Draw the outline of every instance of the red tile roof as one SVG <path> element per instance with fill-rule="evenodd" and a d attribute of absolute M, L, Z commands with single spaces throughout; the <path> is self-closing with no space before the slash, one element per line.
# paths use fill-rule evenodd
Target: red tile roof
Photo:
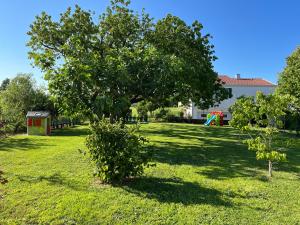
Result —
<path fill-rule="evenodd" d="M 241 86 L 276 86 L 276 85 L 272 83 L 261 78 L 232 78 L 226 75 L 219 75 L 219 77 L 226 85 Z"/>

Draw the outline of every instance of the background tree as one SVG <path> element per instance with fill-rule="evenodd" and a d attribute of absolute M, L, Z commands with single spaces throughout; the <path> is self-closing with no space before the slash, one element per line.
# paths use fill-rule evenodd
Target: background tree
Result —
<path fill-rule="evenodd" d="M 249 138 L 244 141 L 248 146 L 249 150 L 252 150 L 256 152 L 256 158 L 259 160 L 267 160 L 269 163 L 269 175 L 271 178 L 272 174 L 273 162 L 286 160 L 286 154 L 281 152 L 283 141 L 278 138 L 279 129 L 283 126 L 282 118 L 286 113 L 291 100 L 291 97 L 287 95 L 279 95 L 275 94 L 269 95 L 265 95 L 261 92 L 257 92 L 255 100 L 253 97 L 244 97 L 237 100 L 231 108 L 233 112 L 232 115 L 232 120 L 230 121 L 230 125 L 249 135 Z"/>
<path fill-rule="evenodd" d="M 277 91 L 281 94 L 289 94 L 295 97 L 295 100 L 293 106 L 293 111 L 296 118 L 296 124 L 295 128 L 298 135 L 300 134 L 300 48 L 298 48 L 287 58 L 286 62 L 286 66 L 283 71 L 283 72 L 280 73 Z"/>
<path fill-rule="evenodd" d="M 46 94 L 44 90 L 36 86 L 35 82 L 30 74 L 20 74 L 13 78 L 10 82 L 6 89 L 0 93 L 0 98 L 2 118 L 5 121 L 6 127 L 14 133 L 25 129 L 26 125 L 26 115 L 28 111 L 35 110 L 48 110 L 54 109 L 48 95 Z"/>
<path fill-rule="evenodd" d="M 5 90 L 8 85 L 9 85 L 10 81 L 10 80 L 11 79 L 7 78 L 3 80 L 0 87 L 0 91 L 1 91 Z"/>
<path fill-rule="evenodd" d="M 28 34 L 30 38 L 28 45 L 31 49 L 29 56 L 33 61 L 45 74 L 45 79 L 48 80 L 50 92 L 59 103 L 62 108 L 70 113 L 83 112 L 92 120 L 102 118 L 103 115 L 110 115 L 113 122 L 126 115 L 131 105 L 144 100 L 150 101 L 159 106 L 166 99 L 171 97 L 182 102 L 194 101 L 200 107 L 205 108 L 228 97 L 229 93 L 223 87 L 213 69 L 212 63 L 216 58 L 213 51 L 213 47 L 209 42 L 209 35 L 202 35 L 202 25 L 196 21 L 190 27 L 178 17 L 169 15 L 156 23 L 145 13 L 136 13 L 128 8 L 129 1 L 113 1 L 110 7 L 99 17 L 99 21 L 95 22 L 90 11 L 84 11 L 77 5 L 73 13 L 70 7 L 63 13 L 58 21 L 53 21 L 51 17 L 44 12 L 38 16 L 31 26 Z"/>
<path fill-rule="evenodd" d="M 0 92 L 5 90 L 9 83 L 10 83 L 10 79 L 7 78 L 3 80 L 0 86 Z M 3 127 L 3 118 L 1 108 L 0 106 L 0 129 Z M 0 137 L 2 133 L 0 130 L 0 135 Z"/>

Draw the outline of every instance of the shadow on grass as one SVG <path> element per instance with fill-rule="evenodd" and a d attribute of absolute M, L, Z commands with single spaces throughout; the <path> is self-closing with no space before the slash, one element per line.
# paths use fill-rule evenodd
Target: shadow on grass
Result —
<path fill-rule="evenodd" d="M 133 180 L 129 182 L 125 185 L 122 188 L 131 193 L 135 194 L 139 196 L 157 200 L 164 203 L 180 203 L 185 205 L 204 204 L 224 206 L 230 207 L 232 204 L 228 198 L 226 199 L 222 193 L 217 190 L 200 186 L 198 183 L 186 182 L 178 178 L 164 178 L 146 177 L 142 177 Z"/>
<path fill-rule="evenodd" d="M 84 136 L 88 135 L 89 131 L 88 127 L 84 127 L 80 126 L 81 127 L 74 126 L 76 127 L 67 127 L 59 129 L 52 130 L 51 135 L 52 136 Z"/>
<path fill-rule="evenodd" d="M 210 205 L 232 207 L 233 205 L 229 198 L 228 196 L 217 190 L 210 188 L 202 187 L 197 183 L 187 182 L 177 178 L 165 178 L 143 177 L 139 177 L 131 180 L 122 185 L 117 185 L 115 186 L 120 187 L 128 192 L 144 198 L 155 199 L 160 202 L 165 203 L 180 203 L 186 205 L 206 204 Z M 61 186 L 78 191 L 86 191 L 90 188 L 81 184 L 74 180 L 67 179 L 59 173 L 55 173 L 46 177 L 45 175 L 39 176 L 17 175 L 16 176 L 21 182 L 27 182 L 33 184 L 41 182 L 46 182 L 50 185 Z"/>
<path fill-rule="evenodd" d="M 243 136 L 237 134 L 237 131 L 229 127 L 218 127 L 188 126 L 173 124 L 165 124 L 161 129 L 147 130 L 143 131 L 144 134 L 157 137 L 153 142 L 154 146 L 148 147 L 155 151 L 154 160 L 158 162 L 174 165 L 191 165 L 203 168 L 198 173 L 212 179 L 225 179 L 239 177 L 255 177 L 259 178 L 267 173 L 267 162 L 256 160 L 254 152 L 248 150 L 246 145 L 242 143 Z M 299 173 L 300 156 L 300 152 L 295 149 L 290 149 L 287 153 L 288 162 L 277 164 L 274 169 L 282 171 Z M 168 140 L 164 139 L 159 140 L 158 136 L 168 137 Z"/>
<path fill-rule="evenodd" d="M 24 150 L 22 151 L 37 149 L 41 149 L 41 146 L 51 146 L 42 136 L 41 139 L 33 139 L 26 137 L 18 139 L 8 137 L 0 140 L 0 151 L 5 151 Z"/>
<path fill-rule="evenodd" d="M 47 176 L 41 175 L 43 176 L 36 176 L 20 175 L 16 175 L 16 176 L 20 181 L 24 182 L 33 183 L 37 183 L 45 181 L 49 183 L 51 185 L 64 186 L 71 189 L 79 191 L 86 190 L 82 185 L 74 180 L 69 180 L 64 177 L 59 173 L 54 173 L 54 174 Z"/>
<path fill-rule="evenodd" d="M 50 146 L 54 146 L 49 144 L 48 139 L 52 136 L 56 137 L 59 136 L 86 136 L 90 130 L 86 127 L 67 127 L 65 128 L 53 130 L 51 135 L 50 137 L 40 136 L 36 136 L 36 138 L 31 138 L 24 135 L 24 137 L 20 138 L 9 137 L 3 138 L 0 139 L 0 151 L 5 151 L 22 150 L 26 150 L 41 149 L 41 147 Z"/>

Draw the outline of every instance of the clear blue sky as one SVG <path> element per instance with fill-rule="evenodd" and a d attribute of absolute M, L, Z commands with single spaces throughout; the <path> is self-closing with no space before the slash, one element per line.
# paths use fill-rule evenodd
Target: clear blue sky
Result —
<path fill-rule="evenodd" d="M 300 31 L 299 27 L 300 15 L 300 1 L 296 0 L 275 1 L 271 0 L 253 0 L 249 1 L 243 0 L 138 0 L 132 0 L 132 8 L 139 10 L 144 7 L 149 14 L 156 19 L 164 17 L 168 12 L 180 17 L 189 24 L 198 19 L 204 26 L 204 31 L 213 35 L 212 42 L 215 46 L 216 55 L 218 59 L 215 63 L 215 70 L 221 74 L 234 75 L 238 73 L 245 77 L 262 77 L 273 82 L 277 81 L 278 74 L 283 68 L 285 64 L 285 59 L 300 43 Z M 83 8 L 92 10 L 99 14 L 108 6 L 109 0 L 45 0 L 41 1 L 31 0 L 6 0 L 0 2 L 0 80 L 11 77 L 20 72 L 33 73 L 39 83 L 43 83 L 42 75 L 40 71 L 31 67 L 27 54 L 28 49 L 25 45 L 28 38 L 26 34 L 35 16 L 44 10 L 55 18 L 69 6 L 79 5 Z"/>

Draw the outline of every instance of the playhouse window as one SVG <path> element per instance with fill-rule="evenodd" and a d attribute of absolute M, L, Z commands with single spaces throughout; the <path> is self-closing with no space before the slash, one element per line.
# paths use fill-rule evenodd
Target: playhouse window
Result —
<path fill-rule="evenodd" d="M 201 114 L 201 117 L 206 117 L 208 115 L 206 114 Z"/>

